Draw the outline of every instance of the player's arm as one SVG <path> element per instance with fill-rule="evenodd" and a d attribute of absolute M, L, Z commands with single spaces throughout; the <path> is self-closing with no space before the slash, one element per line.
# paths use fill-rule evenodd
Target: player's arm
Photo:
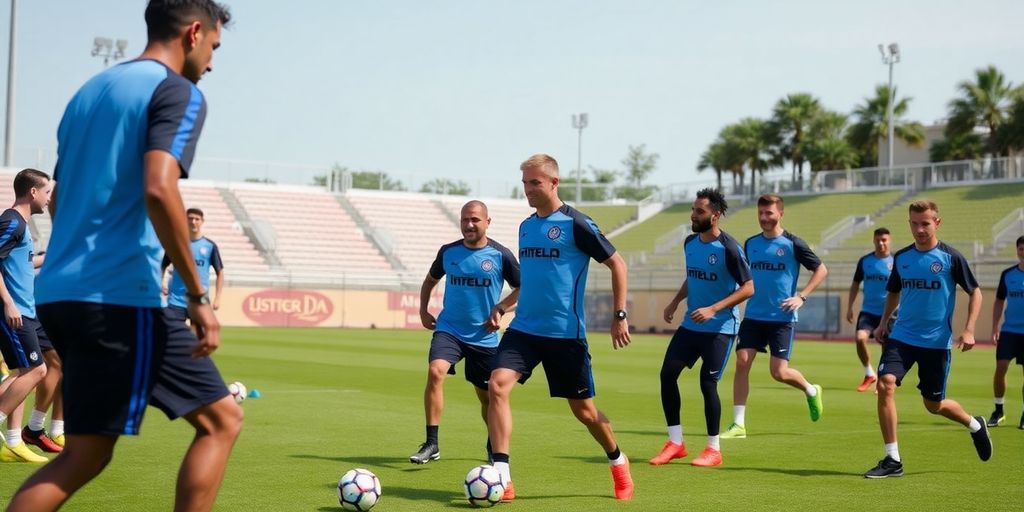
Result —
<path fill-rule="evenodd" d="M 688 279 L 684 279 L 682 285 L 673 298 L 665 308 L 663 312 L 663 319 L 668 323 L 672 323 L 675 312 L 683 300 L 687 298 L 688 294 Z"/>
<path fill-rule="evenodd" d="M 510 293 L 493 307 L 488 318 L 484 323 L 484 328 L 490 332 L 494 332 L 500 328 L 500 321 L 503 316 L 508 313 L 514 311 L 517 305 L 520 289 L 517 287 L 511 289 Z"/>
<path fill-rule="evenodd" d="M 34 254 L 32 260 L 33 268 L 38 269 L 44 264 L 46 251 L 41 251 L 40 253 Z"/>
<path fill-rule="evenodd" d="M 224 267 L 222 259 L 219 252 L 219 248 L 216 243 L 211 242 L 212 246 L 209 261 L 209 265 L 214 271 L 216 275 L 216 282 L 215 287 L 216 293 L 213 302 L 213 309 L 218 310 L 220 306 L 220 301 L 225 280 Z"/>
<path fill-rule="evenodd" d="M 853 310 L 854 304 L 859 293 L 861 281 L 859 281 L 855 275 L 850 287 L 848 296 L 847 311 L 846 318 L 848 323 L 853 323 L 854 319 L 854 314 Z M 857 273 L 860 273 L 859 263 Z"/>
<path fill-rule="evenodd" d="M 160 280 L 161 278 L 161 290 L 163 295 L 169 295 L 169 285 L 172 275 L 167 270 L 171 268 L 171 262 L 168 256 L 165 252 L 161 265 Z"/>
<path fill-rule="evenodd" d="M 991 339 L 994 344 L 998 344 L 999 338 L 999 327 L 1002 319 L 1004 306 L 1005 306 L 1005 300 L 997 297 L 993 303 L 992 322 L 992 335 Z"/>
<path fill-rule="evenodd" d="M 753 296 L 754 292 L 754 284 L 752 279 L 745 282 L 731 294 L 719 301 L 707 307 L 694 310 L 691 316 L 695 322 L 702 323 L 714 317 L 717 312 L 735 306 Z"/>
<path fill-rule="evenodd" d="M 441 279 L 434 278 L 429 272 L 425 278 L 421 286 L 420 295 L 420 304 L 419 313 L 422 325 L 426 328 L 432 330 L 436 327 L 436 319 L 428 310 L 429 303 L 432 291 Z"/>
<path fill-rule="evenodd" d="M 828 271 L 826 266 L 810 249 L 802 239 L 794 238 L 794 250 L 796 259 L 799 264 L 812 271 L 812 275 L 804 289 L 794 297 L 790 297 L 784 300 L 780 307 L 785 311 L 796 311 L 805 303 L 807 298 L 828 275 Z"/>
<path fill-rule="evenodd" d="M 222 269 L 216 272 L 215 295 L 213 301 L 213 309 L 218 310 L 220 306 L 220 301 L 222 294 L 225 278 L 224 270 Z"/>
<path fill-rule="evenodd" d="M 882 316 L 878 326 L 875 330 L 874 335 L 875 339 L 881 343 L 884 343 L 889 333 L 888 326 L 888 320 L 896 310 L 899 304 L 900 295 L 900 291 L 894 292 L 890 291 L 887 294 Z"/>
<path fill-rule="evenodd" d="M 188 296 L 199 297 L 208 292 L 201 287 L 200 278 L 191 253 L 185 209 L 178 187 L 178 180 L 181 175 L 180 163 L 171 153 L 161 150 L 149 150 L 144 155 L 144 194 L 148 215 L 156 233 L 168 256 L 182 280 Z M 189 314 L 200 342 L 193 352 L 194 358 L 207 356 L 219 347 L 219 324 L 210 305 L 197 302 L 189 297 Z"/>
<path fill-rule="evenodd" d="M 965 326 L 957 343 L 957 347 L 963 351 L 967 351 L 972 349 L 975 343 L 975 338 L 974 334 L 976 321 L 981 312 L 983 299 L 980 287 L 974 289 L 969 293 L 968 314 Z"/>
<path fill-rule="evenodd" d="M 0 273 L 0 299 L 2 299 L 4 306 L 4 314 L 7 324 L 14 329 L 19 329 L 22 325 L 22 316 L 20 311 L 15 303 L 13 298 L 9 292 L 1 272 Z"/>
<path fill-rule="evenodd" d="M 625 310 L 628 291 L 628 268 L 620 253 L 616 252 L 603 262 L 611 271 L 612 277 L 613 305 L 615 311 Z M 614 349 L 627 346 L 631 341 L 628 326 L 628 319 L 613 319 L 610 331 Z"/>

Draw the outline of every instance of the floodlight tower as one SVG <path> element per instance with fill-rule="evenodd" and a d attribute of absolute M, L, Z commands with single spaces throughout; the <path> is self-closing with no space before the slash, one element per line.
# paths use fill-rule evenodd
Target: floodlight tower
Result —
<path fill-rule="evenodd" d="M 581 166 L 582 144 L 582 130 L 588 126 L 588 113 L 581 113 L 572 115 L 572 124 L 574 129 L 578 130 L 578 157 L 576 173 L 576 198 L 575 202 L 577 207 L 581 203 L 582 191 L 582 170 Z"/>
<path fill-rule="evenodd" d="M 882 43 L 878 45 L 883 63 L 889 66 L 888 84 L 887 125 L 888 131 L 887 137 L 888 141 L 888 162 L 887 169 L 891 173 L 893 168 L 894 150 L 894 102 L 895 92 L 893 86 L 893 72 L 894 64 L 900 62 L 901 55 L 898 44 L 894 42 L 885 47 Z"/>
<path fill-rule="evenodd" d="M 10 4 L 11 6 L 9 32 L 9 48 L 7 81 L 6 100 L 6 110 L 4 140 L 4 146 L 3 165 L 6 167 L 12 165 L 12 160 L 14 137 L 15 80 L 16 34 L 16 12 L 17 0 L 11 0 Z"/>
<path fill-rule="evenodd" d="M 91 56 L 103 58 L 104 67 L 108 66 L 111 59 L 115 61 L 122 59 L 125 55 L 125 51 L 129 41 L 122 39 L 117 39 L 116 43 L 110 38 L 98 36 L 94 38 L 93 47 L 91 52 Z"/>

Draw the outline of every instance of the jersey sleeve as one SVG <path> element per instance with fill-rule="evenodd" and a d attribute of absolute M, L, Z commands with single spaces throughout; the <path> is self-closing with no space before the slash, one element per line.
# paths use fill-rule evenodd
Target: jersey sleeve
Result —
<path fill-rule="evenodd" d="M 952 251 L 951 256 L 952 262 L 951 274 L 953 281 L 969 294 L 979 287 L 979 285 L 969 265 L 969 262 L 958 252 Z"/>
<path fill-rule="evenodd" d="M 446 246 L 443 246 L 438 252 L 435 259 L 432 264 L 429 270 L 429 274 L 433 279 L 439 280 L 443 278 L 446 273 L 444 269 L 443 261 L 443 257 L 444 251 Z"/>
<path fill-rule="evenodd" d="M 822 263 L 818 256 L 809 248 L 805 241 L 793 235 L 792 240 L 794 247 L 794 255 L 798 263 L 808 270 L 813 271 L 817 269 Z"/>
<path fill-rule="evenodd" d="M 593 259 L 601 263 L 605 262 L 609 258 L 616 252 L 614 247 L 600 231 L 596 224 L 588 217 L 581 215 L 574 218 L 573 228 L 575 245 L 583 252 Z"/>
<path fill-rule="evenodd" d="M 1014 268 L 1012 267 L 1007 269 L 1002 272 L 1000 277 L 999 282 L 996 293 L 996 299 L 1001 300 L 1006 300 L 1008 293 L 1008 289 L 1006 284 L 1006 280 L 1008 273 Z"/>
<path fill-rule="evenodd" d="M 737 284 L 742 285 L 752 279 L 749 265 L 744 254 L 740 249 L 739 244 L 731 240 L 724 245 L 726 257 L 726 266 L 729 273 L 733 278 Z"/>
<path fill-rule="evenodd" d="M 856 267 L 855 273 L 853 277 L 853 282 L 858 283 L 862 282 L 864 279 L 864 272 L 863 270 L 866 259 L 866 256 L 862 256 L 858 261 Z"/>
<path fill-rule="evenodd" d="M 186 79 L 175 74 L 162 81 L 154 92 L 149 105 L 146 150 L 162 150 L 168 152 L 178 161 L 183 179 L 187 177 L 194 155 L 199 136 L 205 120 L 206 110 L 205 100 L 197 87 Z"/>
<path fill-rule="evenodd" d="M 13 214 L 5 214 L 0 217 L 0 260 L 6 259 L 10 253 L 21 241 L 24 235 L 26 224 Z"/>
<path fill-rule="evenodd" d="M 520 269 L 519 264 L 515 257 L 509 249 L 502 247 L 501 251 L 502 259 L 502 271 L 504 280 L 513 288 L 519 288 L 521 284 L 520 277 Z"/>
<path fill-rule="evenodd" d="M 894 259 L 893 269 L 890 275 L 886 286 L 886 290 L 891 293 L 899 293 L 902 288 L 902 281 Z"/>
<path fill-rule="evenodd" d="M 219 274 L 223 270 L 224 266 L 219 250 L 219 248 L 216 243 L 211 242 L 212 248 L 211 247 L 210 264 L 211 268 L 213 268 L 215 272 Z"/>

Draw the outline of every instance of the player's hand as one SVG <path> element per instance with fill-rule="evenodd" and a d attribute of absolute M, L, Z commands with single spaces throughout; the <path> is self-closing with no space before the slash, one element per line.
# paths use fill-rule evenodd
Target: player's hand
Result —
<path fill-rule="evenodd" d="M 12 302 L 10 303 L 5 303 L 4 307 L 6 323 L 13 329 L 20 329 L 22 326 L 22 316 L 20 311 L 16 305 Z"/>
<path fill-rule="evenodd" d="M 847 310 L 846 318 L 847 322 L 852 324 L 853 322 L 854 316 L 852 308 Z"/>
<path fill-rule="evenodd" d="M 969 351 L 974 347 L 975 343 L 975 338 L 973 332 L 965 330 L 962 333 L 957 342 L 956 347 L 960 349 L 963 352 Z"/>
<path fill-rule="evenodd" d="M 613 345 L 613 349 L 616 349 L 624 347 L 630 344 L 631 340 L 628 327 L 628 320 L 623 319 L 621 320 L 613 320 L 610 331 Z"/>
<path fill-rule="evenodd" d="M 792 312 L 796 311 L 803 305 L 805 301 L 798 296 L 794 296 L 788 298 L 782 302 L 781 306 L 780 306 L 783 311 Z"/>
<path fill-rule="evenodd" d="M 491 313 L 489 317 L 484 323 L 483 327 L 489 332 L 493 332 L 497 331 L 500 327 L 500 322 L 502 315 L 497 307 L 492 308 Z"/>
<path fill-rule="evenodd" d="M 711 319 L 715 316 L 715 312 L 712 307 L 705 307 L 703 308 L 699 308 L 693 311 L 690 316 L 692 320 L 699 324 L 701 324 Z"/>
<path fill-rule="evenodd" d="M 995 331 L 994 331 L 991 338 L 994 345 L 998 345 L 1000 334 L 998 330 L 997 330 Z"/>
<path fill-rule="evenodd" d="M 663 317 L 666 323 L 672 323 L 674 316 L 674 314 L 678 307 L 680 303 L 673 301 L 668 304 L 663 313 Z"/>
<path fill-rule="evenodd" d="M 883 345 L 887 339 L 889 333 L 887 323 L 883 321 L 874 331 L 874 339 Z"/>
<path fill-rule="evenodd" d="M 162 286 L 161 291 L 162 295 L 166 296 L 169 295 L 169 290 L 167 286 Z"/>
<path fill-rule="evenodd" d="M 213 301 L 212 307 L 215 311 L 219 310 L 220 306 L 220 302 L 219 297 L 217 299 Z"/>
<path fill-rule="evenodd" d="M 436 327 L 436 318 L 428 311 L 420 310 L 420 316 L 422 325 L 427 329 L 432 330 Z"/>
<path fill-rule="evenodd" d="M 197 358 L 207 357 L 213 353 L 219 347 L 220 341 L 220 326 L 219 322 L 215 316 L 212 307 L 208 304 L 203 304 L 189 303 L 188 308 L 188 312 L 191 324 L 195 331 L 198 339 L 198 344 L 192 353 L 192 357 Z"/>

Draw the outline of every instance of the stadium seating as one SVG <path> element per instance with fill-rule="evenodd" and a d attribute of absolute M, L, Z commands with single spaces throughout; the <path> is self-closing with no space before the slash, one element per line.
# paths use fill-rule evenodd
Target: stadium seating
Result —
<path fill-rule="evenodd" d="M 361 191 L 352 191 L 345 197 L 369 225 L 373 227 L 387 242 L 405 270 L 416 273 L 426 273 L 434 259 L 440 246 L 461 238 L 459 227 L 453 219 L 448 216 L 432 196 L 409 193 L 369 193 Z"/>
<path fill-rule="evenodd" d="M 488 233 L 489 238 L 493 239 L 510 249 L 514 254 L 518 255 L 518 245 L 519 235 L 518 230 L 521 222 L 534 213 L 534 209 L 530 207 L 525 199 L 487 199 L 488 212 L 492 220 Z M 455 218 L 459 217 L 461 208 L 468 199 L 464 197 L 446 197 L 441 200 L 445 207 Z"/>

